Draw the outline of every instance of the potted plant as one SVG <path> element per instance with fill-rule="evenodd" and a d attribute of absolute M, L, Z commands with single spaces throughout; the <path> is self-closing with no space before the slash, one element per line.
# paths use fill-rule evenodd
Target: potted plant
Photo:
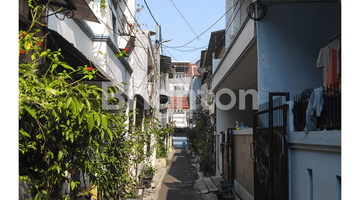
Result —
<path fill-rule="evenodd" d="M 155 173 L 155 169 L 151 166 L 149 166 L 145 165 L 142 172 L 139 177 L 140 177 L 141 181 L 141 184 L 139 185 L 142 185 L 147 188 L 150 188 L 151 186 L 151 182 Z"/>
<path fill-rule="evenodd" d="M 154 176 L 155 172 L 155 169 L 151 166 L 147 166 L 145 173 L 145 174 L 149 176 L 150 175 Z"/>

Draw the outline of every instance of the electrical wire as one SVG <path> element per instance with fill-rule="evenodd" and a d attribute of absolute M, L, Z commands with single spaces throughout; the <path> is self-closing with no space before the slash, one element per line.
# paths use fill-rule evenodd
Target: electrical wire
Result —
<path fill-rule="evenodd" d="M 123 1 L 129 11 L 130 15 L 134 18 L 136 24 L 138 24 L 138 22 L 135 17 L 135 15 L 133 15 L 131 11 L 126 2 L 127 1 Z M 141 31 L 141 33 L 143 33 L 145 35 L 144 31 L 142 30 L 140 26 L 138 26 Z M 142 45 L 143 46 L 144 46 L 140 40 L 139 41 Z M 123 14 L 125 16 L 121 9 L 120 10 Z M 126 21 L 127 21 L 127 20 L 125 17 Z"/>
<path fill-rule="evenodd" d="M 179 13 L 190 28 L 197 37 L 199 39 L 205 43 L 206 45 L 206 42 L 205 42 L 200 38 L 199 37 L 191 26 L 180 11 L 172 0 L 170 0 Z"/>
<path fill-rule="evenodd" d="M 165 47 L 164 50 L 170 54 L 176 61 L 180 61 L 174 57 Z"/>
<path fill-rule="evenodd" d="M 126 22 L 128 24 L 130 24 L 126 18 L 125 14 L 124 13 L 121 9 L 121 8 L 119 9 L 123 16 L 123 20 L 124 18 Z M 141 41 L 142 40 L 138 40 L 140 43 L 143 49 L 147 49 Z M 144 31 L 139 27 L 141 30 L 142 34 L 143 34 L 147 37 L 144 33 Z M 135 52 L 134 52 L 136 56 L 140 63 L 140 60 Z M 140 67 L 144 72 L 146 69 L 145 67 L 145 69 Z M 126 5 L 128 9 L 130 8 L 128 8 L 127 3 Z M 135 20 L 136 21 L 135 17 L 133 16 Z M 129 9 L 129 11 L 131 15 L 131 13 Z M 118 18 L 119 24 L 120 22 Z M 126 40 L 125 37 L 124 39 Z M 129 41 L 128 39 L 127 42 Z M 127 2 L 123 2 L 125 3 Z"/>
<path fill-rule="evenodd" d="M 229 31 L 230 27 L 235 19 L 236 17 L 236 16 L 242 7 L 242 6 L 245 1 L 246 0 L 243 0 L 240 5 L 235 14 L 232 18 L 225 30 L 225 33 Z M 164 45 L 164 47 L 171 48 L 175 50 L 183 52 L 188 52 L 190 53 L 194 50 L 198 48 L 195 48 L 191 50 L 180 50 L 179 47 L 171 47 Z M 225 14 L 226 14 L 233 8 L 237 6 L 240 1 L 241 0 L 239 0 L 230 7 Z M 174 59 L 175 57 L 173 55 L 172 56 L 168 50 L 166 50 Z M 224 35 L 220 41 L 225 38 L 225 35 Z M 183 55 L 188 54 L 186 53 L 184 54 L 180 54 Z M 201 48 L 200 46 L 199 48 Z"/>
<path fill-rule="evenodd" d="M 175 50 L 183 52 L 187 52 L 186 53 L 180 54 L 180 56 L 195 52 L 196 51 L 199 49 L 202 49 L 208 46 L 204 46 L 202 47 L 195 48 L 191 50 L 184 50 L 186 51 L 182 50 L 174 49 Z M 166 48 L 164 44 L 164 48 L 175 60 L 180 61 L 174 57 Z"/>
<path fill-rule="evenodd" d="M 223 40 L 224 39 L 226 34 L 230 28 L 231 25 L 235 19 L 235 18 L 237 14 L 240 10 L 242 6 L 245 1 L 246 0 L 243 0 L 239 7 L 237 11 L 228 25 L 225 30 L 225 34 L 224 35 L 219 41 Z M 214 48 L 217 49 L 220 44 L 219 44 Z"/>
<path fill-rule="evenodd" d="M 225 30 L 225 33 L 228 32 L 230 28 L 230 27 L 235 19 L 242 6 L 245 1 L 246 0 L 243 0 L 240 5 L 235 14 L 232 18 Z M 203 48 L 207 46 L 205 46 L 203 47 L 195 48 L 191 50 L 180 50 L 176 48 L 172 48 L 175 50 L 183 52 L 188 52 L 186 53 L 179 55 L 180 56 L 190 53 L 191 53 L 197 49 Z M 224 35 L 221 39 L 220 41 L 225 38 L 225 34 Z M 164 47 L 170 48 L 168 46 L 164 45 Z M 240 1 L 238 1 L 234 4 L 236 4 Z M 218 47 L 217 45 L 216 49 Z M 173 55 L 172 57 L 174 57 Z M 201 56 L 200 57 L 201 59 Z"/>
<path fill-rule="evenodd" d="M 181 56 L 189 54 L 194 52 L 195 51 L 191 51 L 189 52 L 183 53 L 176 56 Z"/>
<path fill-rule="evenodd" d="M 259 21 L 264 18 L 267 13 L 267 8 L 264 3 L 258 2 L 254 2 L 250 4 L 247 8 L 246 12 L 249 18 L 255 21 Z M 252 15 L 255 13 L 255 8 L 256 10 L 259 5 L 262 10 L 261 15 L 258 17 Z"/>
<path fill-rule="evenodd" d="M 172 49 L 178 51 L 183 52 L 189 52 L 196 51 L 196 50 L 205 48 L 208 46 L 203 46 L 201 47 L 196 47 L 192 49 L 186 50 L 181 50 L 177 48 L 174 48 Z M 168 46 L 164 45 L 163 44 L 164 47 L 169 48 Z"/>
<path fill-rule="evenodd" d="M 155 23 L 159 26 L 160 26 L 153 15 L 146 1 L 147 0 L 144 0 L 145 3 L 147 8 Z"/>
<path fill-rule="evenodd" d="M 169 83 L 170 82 L 175 86 L 179 86 L 180 87 L 178 84 L 178 83 L 173 82 L 173 80 L 169 78 L 168 81 L 169 79 Z M 181 93 L 185 96 L 189 96 L 189 94 L 188 93 L 184 93 L 183 90 L 180 90 Z M 181 79 L 184 84 L 188 84 L 184 82 L 185 81 Z M 201 101 L 201 98 L 196 96 L 195 97 L 200 99 Z"/>
<path fill-rule="evenodd" d="M 191 40 L 183 45 L 179 46 L 169 47 L 170 48 L 180 48 L 185 46 L 189 44 L 195 40 L 200 36 L 202 35 L 209 30 L 224 17 L 234 6 L 238 4 L 239 1 L 238 1 L 232 5 L 225 13 L 226 14 L 224 14 L 214 23 L 197 37 Z"/>
<path fill-rule="evenodd" d="M 163 46 L 168 48 L 177 49 L 190 48 L 191 49 L 198 48 L 200 47 L 190 47 L 186 46 L 181 48 L 174 48 L 170 46 L 168 46 L 164 44 L 163 45 Z"/>
<path fill-rule="evenodd" d="M 225 33 L 228 32 L 229 29 L 235 18 L 235 17 L 240 10 L 245 0 L 242 1 L 242 2 L 239 0 L 230 7 L 227 11 L 218 21 L 232 9 L 237 6 L 240 1 L 241 3 L 236 13 L 233 17 L 225 30 Z M 195 48 L 190 50 L 179 50 L 182 48 L 188 48 L 183 45 L 178 47 L 172 47 L 165 45 L 163 45 L 164 47 L 171 48 L 171 49 L 183 52 L 187 52 L 190 53 L 196 50 L 197 49 L 204 48 L 207 46 Z M 172 56 L 168 50 L 166 50 L 171 56 L 175 58 L 176 57 Z M 225 35 L 224 35 L 221 40 L 225 38 Z M 186 53 L 184 54 L 180 54 L 183 55 L 188 54 Z M 214 22 L 216 23 L 212 25 L 214 25 L 218 22 Z M 192 42 L 191 40 L 190 42 Z"/>
<path fill-rule="evenodd" d="M 142 87 L 145 81 L 146 79 L 147 81 L 147 74 L 145 74 L 145 75 L 139 85 L 140 86 L 135 86 L 135 84 L 134 82 L 133 88 L 137 89 L 134 91 L 137 92 L 141 87 L 141 85 Z"/>
<path fill-rule="evenodd" d="M 201 58 L 201 56 L 198 56 L 197 58 L 191 61 L 191 63 L 193 63 Z"/>
<path fill-rule="evenodd" d="M 135 57 L 136 55 L 137 60 L 134 61 L 136 61 L 138 65 L 141 70 L 146 71 L 146 68 L 141 67 L 142 65 L 142 64 L 135 50 L 134 53 Z M 124 36 L 120 34 L 115 31 L 104 22 L 99 18 L 97 19 L 109 29 L 116 34 L 120 36 Z M 143 49 L 147 49 L 144 47 L 143 45 Z M 125 37 L 124 39 L 126 40 Z M 129 41 L 128 39 L 127 42 Z"/>
<path fill-rule="evenodd" d="M 178 85 L 180 83 L 176 83 L 172 81 L 173 80 L 169 78 L 168 81 L 169 79 L 169 83 L 170 82 L 175 86 L 181 87 Z M 183 92 L 183 90 L 179 90 L 184 96 L 188 96 L 188 94 Z M 179 91 L 177 90 L 173 89 L 176 91 Z"/>

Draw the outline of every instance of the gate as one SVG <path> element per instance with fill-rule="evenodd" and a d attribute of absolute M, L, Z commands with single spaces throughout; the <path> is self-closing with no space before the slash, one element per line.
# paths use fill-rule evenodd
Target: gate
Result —
<path fill-rule="evenodd" d="M 289 200 L 288 168 L 288 148 L 286 132 L 287 120 L 287 115 L 288 105 L 278 105 L 274 107 L 274 102 L 273 97 L 278 96 L 285 97 L 287 102 L 289 99 L 289 93 L 275 93 L 269 92 L 269 104 L 268 109 L 256 112 L 254 112 L 254 126 L 253 130 L 254 156 L 253 158 L 254 162 L 254 200 Z M 258 125 L 259 115 L 269 114 L 268 115 L 269 126 L 265 128 L 259 128 Z M 274 112 L 278 123 L 274 124 Z"/>
<path fill-rule="evenodd" d="M 223 166 L 222 167 L 222 176 L 225 180 L 232 181 L 233 183 L 234 175 L 234 157 L 233 159 L 234 153 L 233 154 L 234 145 L 234 141 L 233 143 L 234 137 L 232 133 L 232 130 L 236 130 L 234 128 L 230 128 L 225 132 L 226 133 L 222 132 L 223 141 L 221 145 L 222 151 L 223 152 L 222 161 Z"/>

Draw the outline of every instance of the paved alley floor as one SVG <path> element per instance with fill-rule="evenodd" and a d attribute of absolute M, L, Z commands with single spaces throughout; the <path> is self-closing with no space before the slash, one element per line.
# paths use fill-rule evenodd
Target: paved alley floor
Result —
<path fill-rule="evenodd" d="M 186 152 L 185 148 L 176 148 L 175 151 L 176 151 L 171 161 L 170 167 L 162 182 L 160 190 L 158 196 L 158 200 L 184 200 L 182 199 L 191 200 L 200 200 L 205 199 L 201 192 L 195 187 L 195 181 L 197 177 L 196 169 L 191 165 L 190 157 Z"/>

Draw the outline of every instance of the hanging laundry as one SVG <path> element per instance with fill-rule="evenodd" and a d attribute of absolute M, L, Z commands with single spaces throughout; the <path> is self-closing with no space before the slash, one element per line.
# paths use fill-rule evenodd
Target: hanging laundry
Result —
<path fill-rule="evenodd" d="M 323 83 L 325 86 L 326 82 L 326 79 L 329 66 L 330 59 L 330 55 L 331 49 L 337 49 L 340 43 L 340 40 L 335 40 L 328 45 L 320 49 L 320 50 L 316 65 L 317 68 L 321 68 L 323 72 Z"/>
<path fill-rule="evenodd" d="M 341 76 L 341 44 L 339 44 L 337 48 L 337 73 L 339 80 Z"/>
<path fill-rule="evenodd" d="M 331 49 L 330 54 L 329 65 L 327 74 L 325 83 L 326 83 L 327 87 L 328 86 L 334 83 L 340 83 L 340 80 L 338 76 L 337 69 L 337 50 L 335 49 Z"/>
<path fill-rule="evenodd" d="M 306 113 L 306 125 L 304 129 L 305 133 L 307 133 L 310 131 L 316 130 L 318 117 L 320 118 L 323 107 L 324 101 L 323 97 L 324 91 L 323 87 L 319 87 L 319 88 L 314 89 L 309 99 L 307 108 Z"/>

